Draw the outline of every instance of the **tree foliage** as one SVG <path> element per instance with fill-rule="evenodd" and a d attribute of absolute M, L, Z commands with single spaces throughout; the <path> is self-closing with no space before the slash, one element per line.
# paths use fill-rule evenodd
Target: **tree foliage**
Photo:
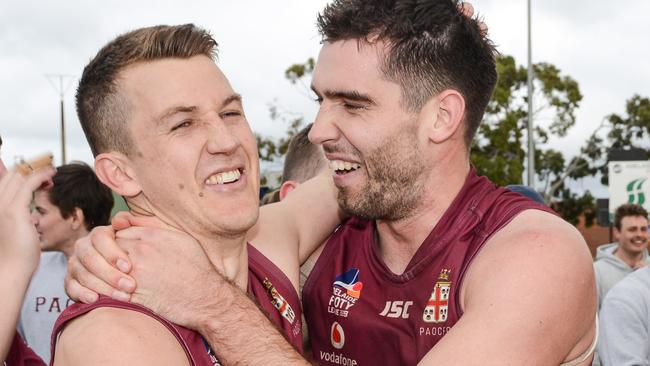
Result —
<path fill-rule="evenodd" d="M 480 173 L 489 177 L 499 185 L 522 184 L 527 140 L 527 69 L 517 65 L 512 56 L 498 56 L 497 63 L 498 81 L 472 148 L 472 162 Z M 560 173 L 565 163 L 563 155 L 558 151 L 540 148 L 552 138 L 565 136 L 567 132 L 575 123 L 575 112 L 582 98 L 577 82 L 568 76 L 564 76 L 554 65 L 546 63 L 534 64 L 534 103 L 536 107 L 534 115 L 535 125 L 534 138 L 537 143 L 536 160 L 536 170 L 541 179 L 547 180 Z M 540 116 L 549 117 L 550 122 L 543 125 L 539 124 L 535 117 Z"/>
<path fill-rule="evenodd" d="M 269 104 L 269 112 L 271 120 L 286 126 L 285 136 L 278 139 L 272 137 L 256 134 L 259 154 L 261 160 L 271 162 L 284 156 L 286 153 L 290 139 L 305 126 L 304 116 L 287 110 L 281 107 L 277 100 Z M 315 63 L 314 58 L 309 58 L 306 62 L 292 65 L 285 70 L 285 78 L 293 84 L 301 83 L 305 89 L 304 79 L 312 73 Z"/>

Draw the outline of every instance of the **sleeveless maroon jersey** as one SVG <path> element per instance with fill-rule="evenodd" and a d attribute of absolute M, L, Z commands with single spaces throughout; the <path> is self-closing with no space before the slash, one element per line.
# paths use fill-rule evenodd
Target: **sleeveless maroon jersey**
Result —
<path fill-rule="evenodd" d="M 490 236 L 512 220 L 514 216 L 526 209 L 551 210 L 519 194 L 496 186 L 485 177 L 478 177 L 473 168 L 458 195 L 414 255 L 403 274 L 399 275 L 392 273 L 380 258 L 375 248 L 375 222 L 353 218 L 348 220 L 335 232 L 327 243 L 303 289 L 303 304 L 315 361 L 323 365 L 415 365 L 450 329 L 462 315 L 458 300 L 461 282 L 469 264 Z"/>
<path fill-rule="evenodd" d="M 302 352 L 301 309 L 298 294 L 285 274 L 249 243 L 248 248 L 249 269 L 248 276 L 248 294 L 255 299 L 266 314 L 277 327 L 283 330 L 288 339 L 295 348 Z M 98 301 L 92 304 L 85 304 L 77 303 L 67 308 L 58 319 L 54 327 L 52 335 L 52 360 L 54 360 L 54 353 L 58 335 L 67 322 L 92 310 L 103 307 L 111 307 L 131 310 L 143 313 L 159 321 L 174 335 L 183 348 L 192 366 L 208 366 L 221 365 L 214 353 L 199 333 L 172 323 L 157 315 L 147 308 L 139 305 L 115 300 L 102 296 Z"/>
<path fill-rule="evenodd" d="M 2 366 L 46 366 L 45 362 L 30 348 L 27 345 L 17 332 L 16 332 L 7 357 Z"/>

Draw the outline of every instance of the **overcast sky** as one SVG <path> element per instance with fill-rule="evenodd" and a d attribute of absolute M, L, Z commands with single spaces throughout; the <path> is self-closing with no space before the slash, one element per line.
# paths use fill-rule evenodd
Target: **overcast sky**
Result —
<path fill-rule="evenodd" d="M 284 71 L 289 65 L 317 56 L 319 41 L 315 26 L 316 15 L 327 2 L 323 0 L 225 1 L 183 1 L 169 0 L 147 1 L 74 0 L 50 1 L 0 1 L 0 133 L 3 138 L 2 157 L 10 164 L 16 156 L 28 157 L 43 151 L 54 151 L 56 163 L 60 162 L 59 104 L 58 93 L 46 78 L 48 74 L 72 75 L 64 101 L 68 160 L 80 160 L 92 163 L 92 157 L 78 122 L 74 108 L 74 90 L 83 67 L 100 47 L 119 34 L 138 27 L 159 24 L 194 23 L 210 30 L 220 44 L 220 65 L 236 90 L 242 94 L 249 121 L 256 132 L 279 137 L 287 127 L 270 119 L 267 105 L 275 100 L 284 109 L 303 113 L 309 121 L 315 116 L 316 106 L 306 95 L 307 91 L 284 80 Z M 650 12 L 650 0 L 595 1 L 579 0 L 533 0 L 533 62 L 550 62 L 578 81 L 584 97 L 579 110 L 577 124 L 566 139 L 552 141 L 553 145 L 570 155 L 576 153 L 581 143 L 607 113 L 623 113 L 625 101 L 635 94 L 650 97 L 650 23 L 646 20 Z M 526 64 L 526 0 L 474 0 L 473 4 L 490 28 L 489 34 L 501 53 L 513 55 L 520 64 Z M 601 197 L 607 192 L 585 183 Z"/>

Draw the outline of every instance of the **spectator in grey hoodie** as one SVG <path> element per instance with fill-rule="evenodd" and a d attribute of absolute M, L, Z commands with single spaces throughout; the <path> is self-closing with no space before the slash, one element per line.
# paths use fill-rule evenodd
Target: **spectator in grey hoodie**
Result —
<path fill-rule="evenodd" d="M 601 330 L 598 346 L 598 352 L 602 366 L 613 365 L 617 366 L 650 365 L 650 267 L 645 267 L 629 275 L 614 286 L 604 299 L 600 312 Z"/>
<path fill-rule="evenodd" d="M 648 213 L 643 207 L 633 204 L 624 204 L 617 208 L 614 223 L 614 236 L 617 242 L 600 246 L 597 251 L 596 261 L 594 265 L 599 299 L 599 309 L 607 292 L 618 282 L 635 270 L 646 265 L 648 258 Z"/>

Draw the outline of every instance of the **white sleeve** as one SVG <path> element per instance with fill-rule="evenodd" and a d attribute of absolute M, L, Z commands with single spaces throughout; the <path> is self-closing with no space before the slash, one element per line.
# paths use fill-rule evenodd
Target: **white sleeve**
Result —
<path fill-rule="evenodd" d="M 623 286 L 615 286 L 606 296 L 603 301 L 599 316 L 601 328 L 598 347 L 598 352 L 603 366 L 649 366 L 650 346 L 650 339 L 648 329 L 650 318 L 648 318 L 647 294 L 638 294 L 638 288 Z"/>

